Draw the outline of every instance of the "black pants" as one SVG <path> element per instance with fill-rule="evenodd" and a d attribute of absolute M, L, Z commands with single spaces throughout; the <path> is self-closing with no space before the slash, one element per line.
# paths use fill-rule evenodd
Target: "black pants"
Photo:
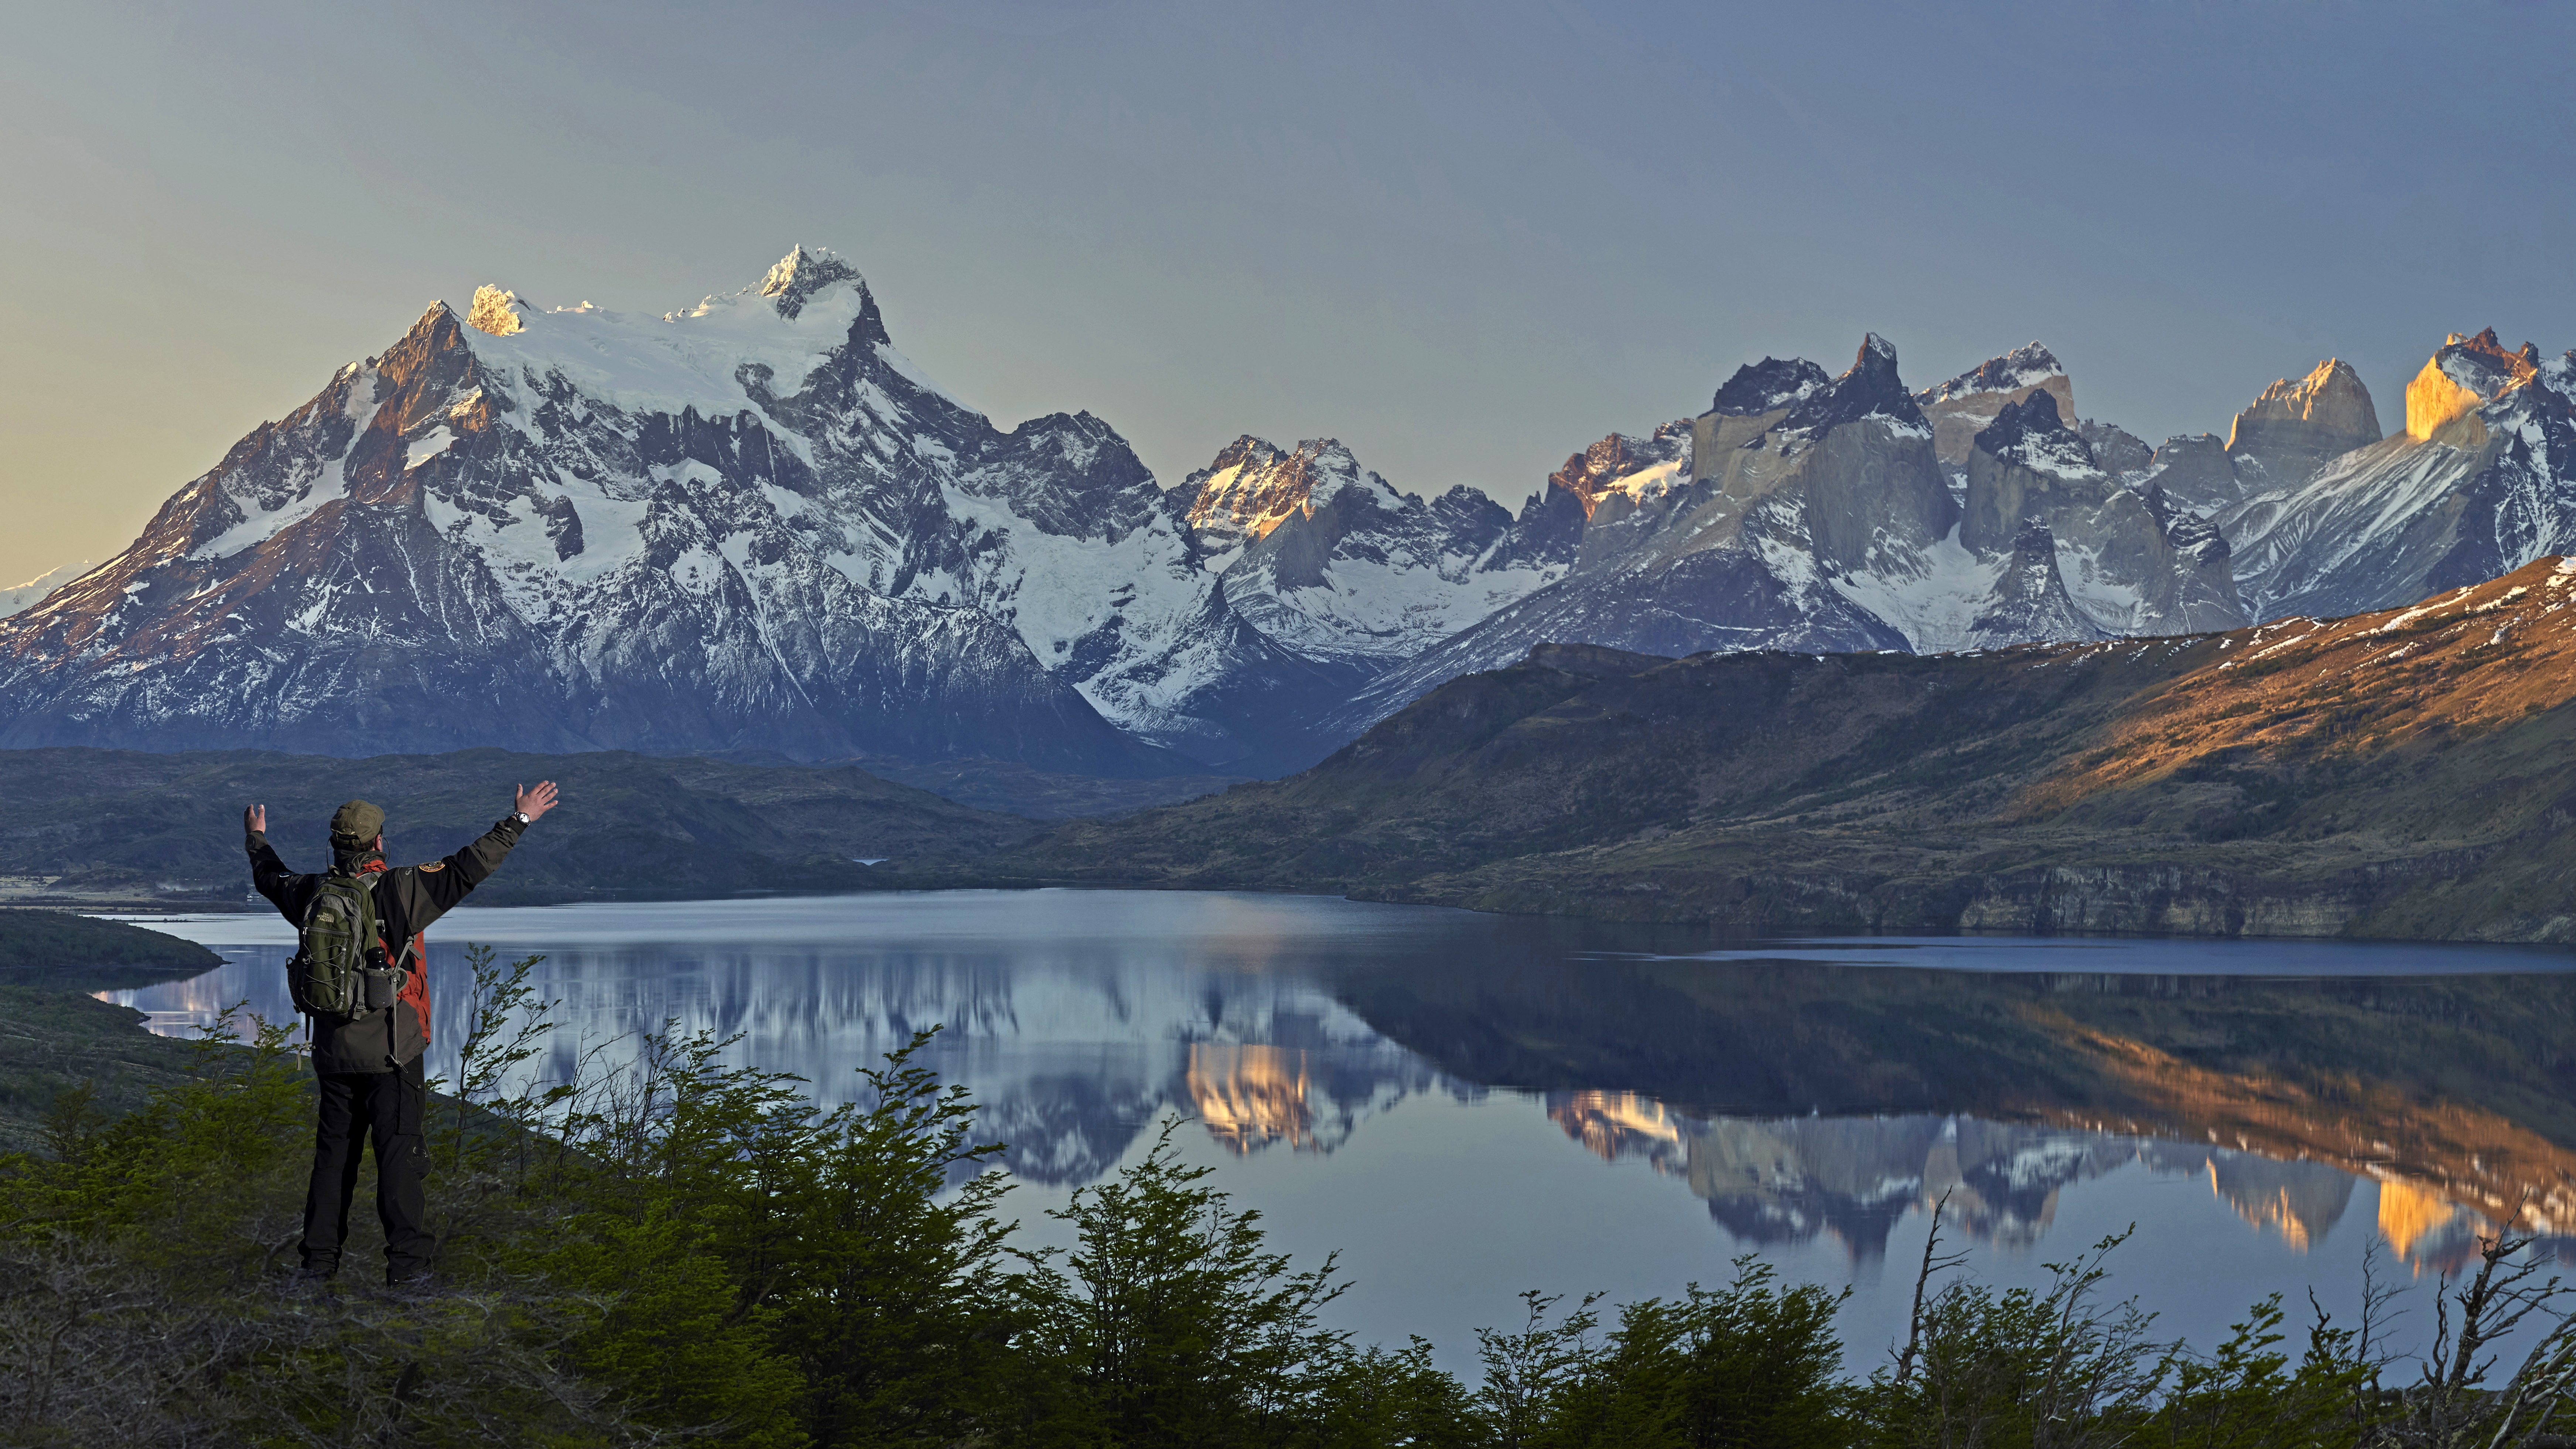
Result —
<path fill-rule="evenodd" d="M 425 1230 L 424 1183 L 428 1159 L 423 1133 L 425 1084 L 422 1061 L 417 1059 L 393 1071 L 363 1074 L 319 1073 L 320 1101 L 313 1168 L 308 1190 L 301 1260 L 306 1271 L 328 1273 L 338 1270 L 360 1166 L 361 1134 L 373 1141 L 378 1173 L 376 1203 L 386 1242 L 388 1280 L 397 1281 L 427 1272 L 436 1240 Z"/>

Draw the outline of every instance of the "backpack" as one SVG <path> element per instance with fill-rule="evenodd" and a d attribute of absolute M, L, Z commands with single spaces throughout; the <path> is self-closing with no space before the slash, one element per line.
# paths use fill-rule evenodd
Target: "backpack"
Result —
<path fill-rule="evenodd" d="M 290 994 L 297 1009 L 307 1015 L 349 1018 L 390 1002 L 390 991 L 369 978 L 391 974 L 375 965 L 382 953 L 372 891 L 362 878 L 335 870 L 324 877 L 299 924 L 296 953 L 288 963 Z M 379 1003 L 369 999 L 379 994 L 386 998 Z"/>

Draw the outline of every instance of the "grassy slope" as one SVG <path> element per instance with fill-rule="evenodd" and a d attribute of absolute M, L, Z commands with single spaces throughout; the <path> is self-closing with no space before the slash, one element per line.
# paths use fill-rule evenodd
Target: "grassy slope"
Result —
<path fill-rule="evenodd" d="M 2165 640 L 2031 647 L 1963 657 L 1729 655 L 1656 663 L 1601 650 L 1545 648 L 1517 668 L 1453 681 L 1304 775 L 1114 822 L 1075 822 L 976 867 L 983 879 L 1316 889 L 1477 907 L 1788 927 L 2080 929 L 2576 940 L 2576 709 L 2570 580 L 2546 561 L 2416 610 Z"/>
<path fill-rule="evenodd" d="M 77 749 L 0 752 L 0 875 L 48 878 L 56 895 L 238 898 L 248 889 L 239 818 L 246 803 L 267 804 L 272 838 L 291 867 L 320 868 L 329 813 L 346 798 L 366 797 L 388 810 L 388 845 L 396 861 L 427 860 L 458 848 L 508 810 L 513 784 L 551 777 L 562 786 L 562 803 L 478 894 L 478 903 L 722 895 L 744 890 L 856 890 L 887 884 L 887 874 L 854 864 L 851 857 L 913 858 L 978 854 L 1027 837 L 1033 823 L 962 806 L 855 769 L 752 766 L 615 753 L 536 757 L 493 750 L 352 760 L 243 751 L 165 754 Z"/>
<path fill-rule="evenodd" d="M 176 1083 L 184 1078 L 189 1045 L 140 1030 L 141 1013 L 72 992 L 0 983 L 0 1152 L 40 1148 L 43 1124 L 63 1089 L 84 1082 L 96 1083 L 95 1109 L 110 1118 L 139 1107 L 152 1088 Z"/>

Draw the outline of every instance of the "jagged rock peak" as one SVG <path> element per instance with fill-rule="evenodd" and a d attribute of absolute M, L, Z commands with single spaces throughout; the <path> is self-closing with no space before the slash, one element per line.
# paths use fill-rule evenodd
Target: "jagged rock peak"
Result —
<path fill-rule="evenodd" d="M 2452 332 L 2408 386 L 2406 434 L 2418 441 L 2441 441 L 2471 448 L 2484 442 L 2484 427 L 2473 424 L 2451 425 L 2539 374 L 2541 367 L 2537 345 L 2527 341 L 2519 352 L 2505 350 L 2491 326 L 2472 337 Z"/>
<path fill-rule="evenodd" d="M 838 281 L 850 281 L 865 289 L 864 278 L 830 249 L 808 249 L 799 243 L 766 273 L 757 293 L 773 300 L 779 316 L 791 321 L 796 319 L 809 299 L 817 292 Z"/>
<path fill-rule="evenodd" d="M 2474 387 L 2490 399 L 2516 383 L 2527 380 L 2538 372 L 2541 360 L 2537 344 L 2527 341 L 2519 352 L 2506 351 L 2491 326 L 2472 338 L 2453 333 L 2434 356 L 2456 380 Z"/>
<path fill-rule="evenodd" d="M 1983 393 L 2016 391 L 2037 385 L 2051 377 L 2064 376 L 2064 368 L 2045 345 L 2035 340 L 1915 395 L 1918 404 L 1928 407 L 1937 402 Z"/>
<path fill-rule="evenodd" d="M 1871 416 L 1883 417 L 1898 427 L 1921 429 L 1928 439 L 1930 429 L 1916 401 L 1900 379 L 1896 348 L 1874 332 L 1866 334 L 1851 367 L 1833 382 L 1795 405 L 1782 425 L 1785 430 L 1816 432 Z"/>
<path fill-rule="evenodd" d="M 1220 450 L 1204 473 L 1215 473 L 1241 467 L 1266 465 L 1286 456 L 1284 452 L 1266 440 L 1245 433 Z M 1191 488 L 1194 484 L 1185 482 L 1175 488 Z"/>
<path fill-rule="evenodd" d="M 1587 518 L 1592 515 L 1600 501 L 1612 492 L 1625 492 L 1633 503 L 1691 481 L 1692 422 L 1686 419 L 1660 425 L 1648 436 L 1611 434 L 1573 455 L 1548 479 L 1552 491 L 1560 489 L 1579 500 Z"/>
<path fill-rule="evenodd" d="M 2235 422 L 2229 445 L 2234 451 L 2250 426 L 2287 421 L 2359 439 L 2352 447 L 2379 440 L 2380 432 L 2373 402 L 2354 368 L 2342 360 L 2329 357 L 2299 381 L 2275 380 Z"/>
<path fill-rule="evenodd" d="M 2338 393 L 2356 393 L 2366 398 L 2366 389 L 2360 384 L 2357 373 L 2350 365 L 2337 358 L 2330 358 L 2319 363 L 2307 376 L 2295 383 L 2283 379 L 2272 384 L 2257 401 L 2257 407 L 2271 403 L 2304 416 L 2312 416 L 2322 407 L 2330 406 Z"/>
<path fill-rule="evenodd" d="M 523 314 L 530 308 L 516 293 L 487 284 L 477 287 L 466 320 L 470 325 L 493 336 L 509 336 L 524 330 Z"/>
<path fill-rule="evenodd" d="M 2301 380 L 2278 380 L 2232 422 L 2226 449 L 2250 487 L 2294 485 L 2313 475 L 2333 458 L 2380 441 L 2382 431 L 2368 390 L 2350 365 L 2332 357 L 2320 363 Z"/>
<path fill-rule="evenodd" d="M 1804 359 L 1779 359 L 1766 356 L 1760 363 L 1743 365 L 1714 395 L 1711 412 L 1734 416 L 1753 416 L 1796 405 L 1831 385 L 1831 379 L 1821 366 Z"/>
<path fill-rule="evenodd" d="M 1351 487 L 1378 490 L 1394 501 L 1394 490 L 1375 474 L 1364 471 L 1346 445 L 1333 438 L 1303 439 L 1293 451 L 1283 450 L 1262 439 L 1245 434 L 1223 449 L 1207 468 L 1194 472 L 1175 490 L 1184 505 L 1188 524 L 1212 549 L 1266 536 L 1294 514 L 1311 514 Z"/>
<path fill-rule="evenodd" d="M 2038 389 L 2019 402 L 2005 405 L 1990 424 L 1975 436 L 1974 447 L 2002 461 L 2015 462 L 2062 476 L 2099 471 L 2092 452 L 2079 433 L 2062 419 L 2054 395 Z"/>

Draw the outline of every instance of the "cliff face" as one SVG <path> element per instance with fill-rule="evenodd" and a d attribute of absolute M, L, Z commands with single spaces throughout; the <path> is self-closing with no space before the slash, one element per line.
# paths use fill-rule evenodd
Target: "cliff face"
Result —
<path fill-rule="evenodd" d="M 2250 488 L 2296 484 L 2312 476 L 2329 460 L 2379 441 L 2382 435 L 2375 408 L 2366 388 L 2349 364 L 2329 358 L 2301 380 L 2276 382 L 2234 420 L 2226 449 Z"/>
<path fill-rule="evenodd" d="M 1908 637 L 1834 581 L 1918 557 L 1949 533 L 1957 512 L 1930 446 L 1930 431 L 1899 379 L 1894 348 L 1872 334 L 1839 378 L 1808 362 L 1771 359 L 1739 370 L 1689 430 L 1672 424 L 1645 438 L 1614 436 L 1570 460 L 1549 483 L 1548 498 L 1583 511 L 1571 572 L 1386 673 L 1332 720 L 1346 738 L 1452 677 L 1509 663 L 1541 643 L 1577 643 L 1662 654 L 1714 649 L 1903 649 Z M 1546 505 L 1534 501 L 1523 525 Z"/>
<path fill-rule="evenodd" d="M 2029 646 L 1970 656 L 1711 654 L 1640 668 L 1633 656 L 1539 651 L 1515 667 L 1452 681 L 1304 775 L 1105 825 L 1070 826 L 998 867 L 1030 878 L 1325 889 L 1477 908 L 1728 922 L 1752 927 L 1937 931 L 1974 927 L 2576 941 L 2576 708 L 2576 571 L 2552 559 L 2404 610 L 2168 639 Z"/>
<path fill-rule="evenodd" d="M 2053 395 L 2039 392 L 2005 409 L 1972 441 L 1959 543 L 1980 555 L 2020 547 L 2023 532 L 2035 524 L 2053 539 L 2063 592 L 2082 619 L 2082 628 L 2034 622 L 2023 631 L 1999 635 L 1981 615 L 1976 645 L 2132 635 L 2155 636 L 2237 627 L 2249 621 L 2235 588 L 2228 547 L 2213 525 L 2173 503 L 2153 481 L 2142 488 L 2127 486 L 2098 464 L 2088 442 L 2060 419 Z"/>

